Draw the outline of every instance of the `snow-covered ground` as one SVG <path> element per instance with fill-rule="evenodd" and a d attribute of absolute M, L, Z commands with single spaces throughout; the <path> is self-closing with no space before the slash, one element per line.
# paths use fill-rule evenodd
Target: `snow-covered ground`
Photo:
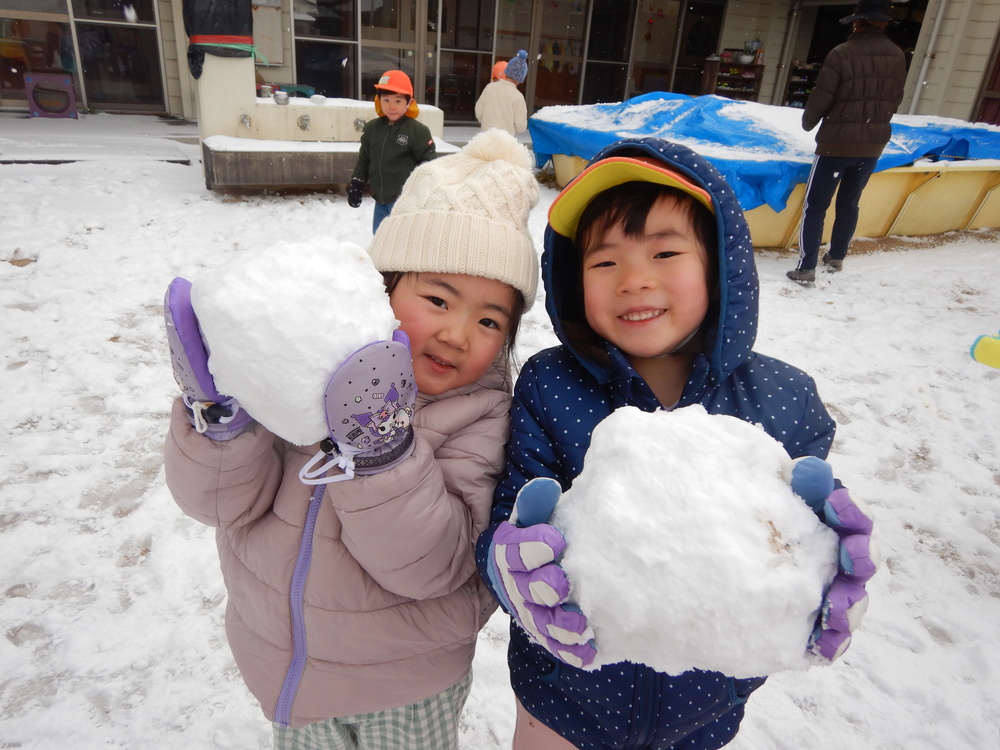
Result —
<path fill-rule="evenodd" d="M 151 118 L 99 115 L 72 120 L 29 120 L 0 114 L 0 155 L 28 149 L 74 152 L 88 160 L 64 164 L 0 164 L 0 440 L 0 746 L 31 750 L 63 748 L 269 748 L 271 730 L 242 684 L 223 638 L 224 595 L 212 531 L 183 516 L 164 487 L 161 454 L 168 407 L 176 391 L 166 352 L 161 308 L 168 281 L 279 241 L 370 240 L 371 202 L 354 211 L 339 194 L 232 197 L 206 191 L 196 144 L 163 139 L 196 137 L 195 127 Z M 803 288 L 785 279 L 795 255 L 777 250 L 758 253 L 763 301 L 758 349 L 811 372 L 839 428 L 831 459 L 837 474 L 874 509 L 885 564 L 869 586 L 872 606 L 850 651 L 834 666 L 776 674 L 751 698 L 735 750 L 844 750 L 993 749 L 1000 741 L 1000 374 L 970 359 L 969 346 L 976 337 L 1000 329 L 1000 233 L 986 230 L 931 238 L 857 242 L 873 252 L 850 255 L 841 274 L 819 273 L 816 288 Z M 498 614 L 481 634 L 473 689 L 462 723 L 463 748 L 478 750 L 509 747 L 514 712 L 505 667 L 506 621 Z M 539 303 L 526 319 L 519 347 L 520 359 L 555 341 Z M 539 248 L 554 189 L 544 188 L 529 225 Z M 190 158 L 190 166 L 165 161 L 164 150 Z"/>

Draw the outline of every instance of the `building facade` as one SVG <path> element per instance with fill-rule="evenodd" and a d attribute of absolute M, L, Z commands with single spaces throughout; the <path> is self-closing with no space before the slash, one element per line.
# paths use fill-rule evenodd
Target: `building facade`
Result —
<path fill-rule="evenodd" d="M 854 5 L 820 0 L 391 0 L 252 0 L 257 78 L 261 82 L 309 87 L 330 98 L 369 99 L 376 79 L 387 69 L 403 69 L 413 78 L 418 100 L 441 107 L 449 124 L 474 123 L 474 105 L 494 63 L 526 48 L 531 64 L 523 89 L 531 112 L 546 106 L 620 101 L 651 90 L 695 94 L 705 93 L 705 58 L 727 51 L 760 50 L 759 82 L 752 96 L 765 104 L 792 104 L 808 85 L 799 72 L 821 62 L 827 51 L 846 37 L 849 29 L 838 22 Z M 24 74 L 55 73 L 72 80 L 78 106 L 94 111 L 145 113 L 197 119 L 195 84 L 186 64 L 187 41 L 182 18 L 183 0 L 0 0 L 0 109 L 28 109 Z M 901 112 L 1000 123 L 1000 67 L 997 44 L 1000 21 L 1000 0 L 911 0 L 893 5 L 897 23 L 889 34 L 907 53 L 909 73 Z"/>

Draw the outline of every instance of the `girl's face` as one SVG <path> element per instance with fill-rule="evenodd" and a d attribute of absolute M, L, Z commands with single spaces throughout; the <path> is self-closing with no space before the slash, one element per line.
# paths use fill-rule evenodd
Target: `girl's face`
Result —
<path fill-rule="evenodd" d="M 431 395 L 437 395 L 454 388 L 473 383 L 485 374 L 496 360 L 505 342 L 510 327 L 516 290 L 501 281 L 460 274 L 406 273 L 390 294 L 390 303 L 402 329 L 409 336 L 418 391 Z"/>
<path fill-rule="evenodd" d="M 696 331 L 707 314 L 709 305 L 708 265 L 706 249 L 696 236 L 691 208 L 680 205 L 674 196 L 663 196 L 654 203 L 646 219 L 645 230 L 640 236 L 627 236 L 620 224 L 612 226 L 604 235 L 591 238 L 583 249 L 583 287 L 586 319 L 596 333 L 620 348 L 635 367 L 642 360 L 661 357 L 672 353 Z"/>
<path fill-rule="evenodd" d="M 389 121 L 393 123 L 399 120 L 406 112 L 409 105 L 409 101 L 407 97 L 403 95 L 394 93 L 381 93 L 379 96 L 382 111 Z"/>

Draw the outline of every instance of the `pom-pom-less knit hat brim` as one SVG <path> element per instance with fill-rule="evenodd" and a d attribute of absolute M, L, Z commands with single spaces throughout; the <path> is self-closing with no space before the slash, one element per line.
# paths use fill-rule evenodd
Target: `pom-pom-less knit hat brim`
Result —
<path fill-rule="evenodd" d="M 430 272 L 463 274 L 499 280 L 520 291 L 524 297 L 526 309 L 532 305 L 537 290 L 538 257 L 527 227 L 528 215 L 539 199 L 538 185 L 533 173 L 531 153 L 511 135 L 495 128 L 477 135 L 460 151 L 420 165 L 412 172 L 390 214 L 380 225 L 369 249 L 374 264 L 381 272 Z"/>

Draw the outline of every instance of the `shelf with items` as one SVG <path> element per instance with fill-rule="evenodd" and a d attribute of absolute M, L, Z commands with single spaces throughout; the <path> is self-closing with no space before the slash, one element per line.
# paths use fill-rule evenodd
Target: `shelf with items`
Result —
<path fill-rule="evenodd" d="M 765 66 L 753 63 L 746 64 L 729 61 L 707 59 L 704 64 L 701 90 L 701 94 L 714 94 L 740 100 L 757 101 L 759 97 Z"/>
<path fill-rule="evenodd" d="M 784 106 L 803 108 L 814 86 L 820 67 L 820 63 L 802 64 L 794 61 L 791 65 L 783 101 Z"/>

